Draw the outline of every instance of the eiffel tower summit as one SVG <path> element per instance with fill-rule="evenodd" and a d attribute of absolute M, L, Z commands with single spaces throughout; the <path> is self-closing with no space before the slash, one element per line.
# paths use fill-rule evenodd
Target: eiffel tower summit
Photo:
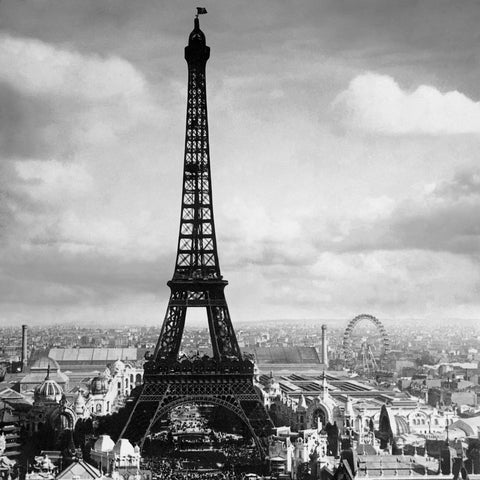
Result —
<path fill-rule="evenodd" d="M 243 356 L 236 338 L 224 292 L 227 282 L 221 274 L 218 256 L 213 210 L 206 91 L 206 65 L 210 52 L 197 15 L 194 20 L 194 28 L 189 37 L 185 52 L 188 69 L 188 91 L 181 214 L 177 252 L 173 278 L 168 283 L 171 293 L 165 317 L 154 353 L 147 355 L 144 367 L 144 382 L 121 436 L 143 445 L 146 438 L 153 433 L 158 422 L 174 408 L 183 404 L 212 405 L 226 408 L 240 418 L 254 440 L 261 457 L 267 455 L 267 440 L 273 425 L 254 386 L 254 363 Z M 212 349 L 212 357 L 192 358 L 178 357 L 188 308 L 205 308 L 207 317 Z"/>

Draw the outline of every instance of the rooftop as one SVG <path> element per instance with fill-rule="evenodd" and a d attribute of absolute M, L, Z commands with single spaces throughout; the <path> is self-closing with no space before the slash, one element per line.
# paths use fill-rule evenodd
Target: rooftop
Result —
<path fill-rule="evenodd" d="M 52 348 L 49 352 L 49 357 L 54 359 L 61 365 L 71 367 L 75 365 L 105 365 L 108 363 L 112 363 L 118 360 L 127 361 L 135 361 L 143 359 L 144 350 L 132 347 L 126 348 L 105 348 Z"/>
<path fill-rule="evenodd" d="M 321 365 L 322 363 L 318 353 L 315 347 L 253 347 L 252 349 L 244 349 L 253 353 L 258 364 L 314 364 Z"/>

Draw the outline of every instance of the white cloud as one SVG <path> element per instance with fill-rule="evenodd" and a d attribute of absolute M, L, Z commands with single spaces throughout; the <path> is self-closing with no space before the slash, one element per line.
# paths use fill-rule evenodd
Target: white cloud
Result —
<path fill-rule="evenodd" d="M 58 232 L 58 239 L 60 243 L 60 250 L 74 253 L 92 250 L 100 251 L 104 254 L 108 254 L 112 250 L 116 251 L 127 245 L 130 239 L 128 229 L 120 220 L 108 218 L 95 218 L 90 215 L 88 218 L 79 218 L 77 214 L 73 212 L 66 212 L 60 220 Z"/>
<path fill-rule="evenodd" d="M 15 163 L 15 168 L 19 178 L 23 183 L 19 188 L 34 200 L 47 203 L 57 204 L 60 199 L 63 204 L 68 198 L 78 198 L 83 196 L 92 190 L 93 184 L 93 180 L 91 176 L 88 172 L 85 165 L 73 163 L 64 163 L 54 160 L 47 161 L 31 160 L 19 161 Z"/>
<path fill-rule="evenodd" d="M 243 293 L 243 303 L 249 303 L 254 295 L 256 309 L 268 303 L 267 318 L 332 318 L 337 317 L 352 318 L 359 313 L 368 312 L 382 318 L 443 318 L 463 316 L 474 318 L 478 315 L 478 287 L 480 283 L 480 271 L 477 264 L 469 258 L 447 252 L 410 249 L 386 251 L 378 249 L 366 252 L 319 252 L 313 265 L 265 266 L 261 269 L 250 267 L 227 277 L 230 281 L 229 291 L 233 291 L 237 296 L 239 291 Z M 243 310 L 244 306 L 240 305 L 236 309 Z M 258 311 L 252 315 L 258 318 Z"/>
<path fill-rule="evenodd" d="M 378 220 L 382 218 L 389 217 L 394 209 L 395 203 L 393 199 L 389 197 L 384 195 L 379 197 L 369 197 L 359 204 L 358 212 L 357 217 L 363 221 L 367 221 Z"/>
<path fill-rule="evenodd" d="M 476 291 L 480 278 L 478 267 L 467 258 L 446 252 L 426 252 L 422 250 L 407 249 L 400 251 L 374 251 L 363 253 L 351 253 L 341 254 L 327 253 L 320 255 L 316 264 L 309 271 L 319 292 L 332 292 L 332 299 L 324 305 L 319 301 L 319 308 L 326 309 L 333 304 L 342 305 L 353 312 L 373 311 L 391 315 L 401 314 L 422 315 L 426 312 L 448 315 L 452 315 L 457 307 L 478 305 Z M 452 308 L 447 312 L 441 310 L 446 308 Z"/>
<path fill-rule="evenodd" d="M 259 205 L 254 199 L 245 199 L 236 197 L 225 204 L 219 211 L 223 229 L 219 233 L 219 237 L 222 247 L 226 245 L 226 249 L 222 249 L 222 256 L 228 265 L 238 265 L 245 266 L 250 264 L 265 265 L 284 265 L 301 264 L 311 261 L 310 257 L 313 252 L 309 245 L 302 241 L 304 232 L 302 223 L 304 216 L 300 207 L 291 212 L 284 212 L 284 215 L 277 215 L 275 211 L 266 209 L 263 205 Z M 230 212 L 236 212 L 233 217 Z M 226 242 L 222 242 L 225 237 Z"/>
<path fill-rule="evenodd" d="M 311 240 L 321 249 L 336 252 L 365 252 L 383 250 L 403 250 L 442 251 L 465 256 L 471 256 L 474 262 L 480 251 L 480 231 L 477 220 L 480 209 L 480 171 L 473 170 L 459 172 L 451 178 L 423 185 L 418 185 L 415 193 L 405 198 L 394 200 L 387 197 L 368 198 L 363 202 L 359 202 L 358 207 L 341 221 L 332 221 L 330 231 L 319 233 L 314 230 L 314 236 L 324 241 Z"/>
<path fill-rule="evenodd" d="M 21 120 L 14 133 L 21 135 L 19 129 L 30 127 L 23 137 L 24 142 L 48 145 L 48 149 L 59 154 L 80 149 L 90 149 L 94 146 L 117 144 L 120 136 L 124 136 L 162 123 L 163 112 L 142 72 L 134 65 L 122 58 L 112 55 L 104 57 L 94 53 L 86 53 L 67 49 L 35 39 L 0 35 L 0 86 L 9 91 L 15 105 L 6 104 L 10 111 L 1 129 L 7 128 L 8 123 Z M 21 151 L 23 142 L 19 141 L 16 149 Z M 13 136 L 9 129 L 7 141 Z"/>
<path fill-rule="evenodd" d="M 422 85 L 413 91 L 404 91 L 392 77 L 373 73 L 366 73 L 357 76 L 350 83 L 347 89 L 339 94 L 335 99 L 332 105 L 333 110 L 339 117 L 340 123 L 347 128 L 356 129 L 367 132 L 389 135 L 421 134 L 428 135 L 463 134 L 480 133 L 480 102 L 476 102 L 456 90 L 444 93 L 432 86 Z"/>
<path fill-rule="evenodd" d="M 158 245 L 163 218 L 152 214 L 159 188 L 166 194 L 170 185 L 165 186 L 163 175 L 168 169 L 159 158 L 159 144 L 168 149 L 169 144 L 161 134 L 163 112 L 156 95 L 138 68 L 122 58 L 114 56 L 105 57 L 63 48 L 34 39 L 0 35 L 0 93 L 4 108 L 0 131 L 11 124 L 3 137 L 9 141 L 12 132 L 18 133 L 18 141 L 7 151 L 2 152 L 0 192 L 9 200 L 2 207 L 2 240 L 24 251 L 43 251 L 55 249 L 60 256 L 77 258 L 103 254 L 107 257 L 148 259 L 159 257 Z M 29 143 L 33 144 L 26 154 L 21 147 Z"/>
<path fill-rule="evenodd" d="M 3 34 L 0 38 L 0 79 L 10 84 L 15 88 L 28 94 L 50 94 L 72 96 L 94 101 L 119 96 L 130 96 L 144 93 L 146 86 L 143 76 L 128 62 L 121 58 L 113 56 L 103 58 L 97 55 L 84 55 L 77 52 L 59 48 L 36 39 L 16 38 Z"/>

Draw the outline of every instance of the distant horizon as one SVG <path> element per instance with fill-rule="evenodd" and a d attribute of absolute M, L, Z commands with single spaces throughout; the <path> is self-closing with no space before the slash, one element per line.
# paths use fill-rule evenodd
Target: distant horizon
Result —
<path fill-rule="evenodd" d="M 27 327 L 37 328 L 73 327 L 92 329 L 114 329 L 137 328 L 147 328 L 156 327 L 161 328 L 163 320 L 158 323 L 136 323 L 108 324 L 98 325 L 98 321 L 92 320 L 90 321 L 85 321 L 80 325 L 75 322 L 40 323 L 6 324 L 0 325 L 0 328 L 6 328 L 10 329 L 17 328 L 21 331 L 21 325 L 27 325 Z M 314 324 L 318 326 L 325 324 L 329 327 L 346 327 L 354 317 L 349 318 L 330 318 L 290 319 L 286 318 L 280 319 L 253 319 L 249 321 L 237 322 L 233 321 L 234 330 L 237 330 L 243 326 L 256 326 L 261 329 L 259 322 L 268 327 L 277 324 L 283 325 L 304 324 L 310 326 Z M 420 321 L 429 324 L 433 324 L 438 327 L 451 326 L 451 322 L 459 322 L 464 326 L 476 326 L 480 327 L 480 319 L 470 318 L 452 318 L 436 319 L 406 318 L 388 318 L 376 317 L 385 325 L 397 324 L 402 322 L 406 325 L 412 325 Z M 200 320 L 188 322 L 185 326 L 186 330 L 191 327 L 208 329 L 208 324 Z"/>

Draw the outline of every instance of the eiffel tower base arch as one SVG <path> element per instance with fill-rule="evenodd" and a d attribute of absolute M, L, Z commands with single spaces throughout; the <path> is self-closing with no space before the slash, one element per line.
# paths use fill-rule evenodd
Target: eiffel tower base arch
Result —
<path fill-rule="evenodd" d="M 177 406 L 188 404 L 209 404 L 226 408 L 237 416 L 243 423 L 253 438 L 260 457 L 264 460 L 268 453 L 268 436 L 271 435 L 272 423 L 266 411 L 259 395 L 253 383 L 253 363 L 249 360 L 229 361 L 229 372 L 222 371 L 185 373 L 185 363 L 195 364 L 191 361 L 177 362 L 171 366 L 173 372 L 146 375 L 140 393 L 136 399 L 128 420 L 122 432 L 121 437 L 129 439 L 132 443 L 137 443 L 142 450 L 146 440 L 153 432 L 156 423 Z M 223 362 L 222 367 L 226 368 Z"/>

